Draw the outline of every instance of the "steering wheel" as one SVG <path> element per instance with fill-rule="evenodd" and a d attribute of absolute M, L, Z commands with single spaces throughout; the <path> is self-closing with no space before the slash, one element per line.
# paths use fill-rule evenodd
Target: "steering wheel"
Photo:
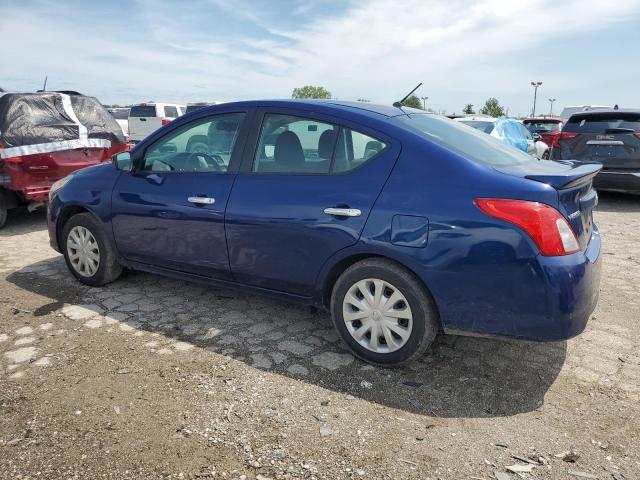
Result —
<path fill-rule="evenodd" d="M 210 171 L 217 172 L 221 172 L 222 170 L 217 160 L 211 155 L 207 153 L 193 152 L 190 152 L 187 158 L 187 161 L 190 162 L 195 159 L 199 157 L 203 158 L 209 166 Z"/>

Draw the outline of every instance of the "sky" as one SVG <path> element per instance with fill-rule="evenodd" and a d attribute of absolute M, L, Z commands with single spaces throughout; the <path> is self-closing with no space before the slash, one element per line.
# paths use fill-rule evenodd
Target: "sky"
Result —
<path fill-rule="evenodd" d="M 437 111 L 460 112 L 467 102 L 479 107 L 490 97 L 496 97 L 512 116 L 530 114 L 533 102 L 532 80 L 544 82 L 538 91 L 538 113 L 549 113 L 549 98 L 557 98 L 553 108 L 557 113 L 563 106 L 589 104 L 640 107 L 640 63 L 637 59 L 640 36 L 640 0 L 411 0 L 403 1 L 271 0 L 187 0 L 183 1 L 131 0 L 93 1 L 0 0 L 0 36 L 1 40 L 0 87 L 12 91 L 31 91 L 41 88 L 46 74 L 48 89 L 70 89 L 98 97 L 105 104 L 127 104 L 147 101 L 170 102 L 223 101 L 264 98 L 288 98 L 295 87 L 320 84 L 341 100 L 367 99 L 375 103 L 393 103 L 422 81 L 416 95 L 428 97 L 427 106 Z"/>

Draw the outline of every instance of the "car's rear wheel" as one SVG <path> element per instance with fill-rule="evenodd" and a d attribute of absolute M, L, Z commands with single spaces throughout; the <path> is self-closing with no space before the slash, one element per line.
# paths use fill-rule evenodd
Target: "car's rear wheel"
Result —
<path fill-rule="evenodd" d="M 115 253 L 97 220 L 90 213 L 81 213 L 70 218 L 64 226 L 62 234 L 62 248 L 67 266 L 74 276 L 82 283 L 93 286 L 100 286 L 115 280 L 121 275 L 122 268 L 117 262 Z"/>
<path fill-rule="evenodd" d="M 333 289 L 331 300 L 331 311 L 334 324 L 344 341 L 357 356 L 368 362 L 384 365 L 397 365 L 411 361 L 421 356 L 435 338 L 439 330 L 438 316 L 433 300 L 418 278 L 412 273 L 390 260 L 374 258 L 361 261 L 348 268 L 338 279 Z"/>
<path fill-rule="evenodd" d="M 546 150 L 542 155 L 541 159 L 544 160 L 549 160 L 550 158 L 550 154 L 549 150 Z"/>

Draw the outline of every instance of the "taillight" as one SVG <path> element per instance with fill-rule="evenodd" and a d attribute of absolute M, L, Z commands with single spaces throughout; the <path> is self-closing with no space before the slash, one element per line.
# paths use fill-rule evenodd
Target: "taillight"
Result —
<path fill-rule="evenodd" d="M 171 121 L 171 119 L 165 119 L 167 118 L 163 119 L 162 120 L 162 126 L 168 125 Z"/>
<path fill-rule="evenodd" d="M 640 139 L 640 132 L 635 132 L 634 134 L 636 137 Z"/>
<path fill-rule="evenodd" d="M 577 133 L 566 132 L 562 132 L 557 135 L 554 136 L 552 142 L 552 147 L 556 148 L 560 148 L 560 140 L 573 138 L 577 136 Z"/>
<path fill-rule="evenodd" d="M 14 157 L 10 157 L 3 160 L 7 163 L 12 163 L 19 164 L 23 163 L 23 161 L 22 157 L 18 156 Z"/>
<path fill-rule="evenodd" d="M 543 203 L 521 200 L 486 198 L 475 199 L 475 204 L 485 213 L 490 216 L 518 226 L 530 236 L 544 256 L 552 256 L 567 255 L 579 251 L 579 245 L 574 233 L 564 217 L 554 208 Z"/>

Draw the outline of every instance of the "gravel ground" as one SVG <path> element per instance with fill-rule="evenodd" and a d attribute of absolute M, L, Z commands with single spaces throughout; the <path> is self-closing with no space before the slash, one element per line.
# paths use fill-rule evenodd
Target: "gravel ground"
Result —
<path fill-rule="evenodd" d="M 325 314 L 266 298 L 133 272 L 105 288 L 86 288 L 71 278 L 60 255 L 49 249 L 43 214 L 14 214 L 0 234 L 0 478 L 222 478 L 235 479 L 302 478 L 339 479 L 344 478 L 539 479 L 640 479 L 640 300 L 640 198 L 602 193 L 596 217 L 603 234 L 603 279 L 599 304 L 584 334 L 570 341 L 544 344 L 460 337 L 441 337 L 422 360 L 402 369 L 380 369 L 358 362 L 342 347 Z"/>

